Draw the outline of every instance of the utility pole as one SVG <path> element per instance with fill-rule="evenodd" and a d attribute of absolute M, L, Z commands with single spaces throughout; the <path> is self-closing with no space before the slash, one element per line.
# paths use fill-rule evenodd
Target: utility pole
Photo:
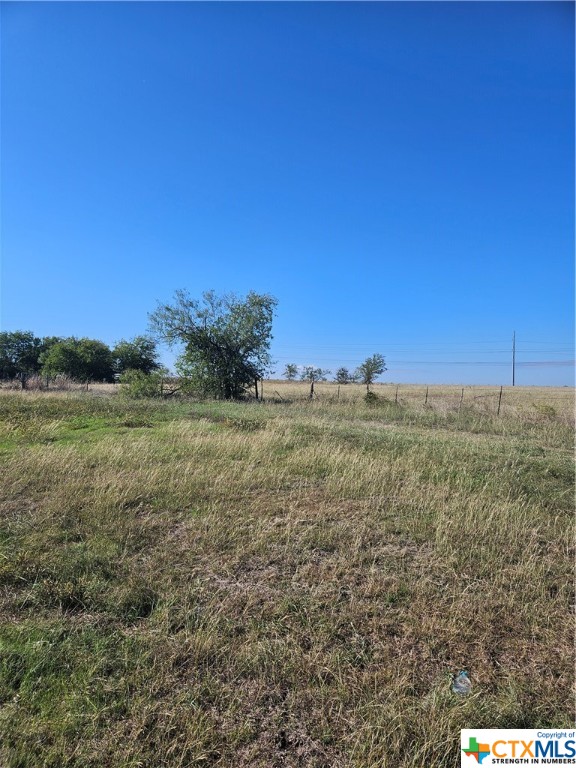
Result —
<path fill-rule="evenodd" d="M 515 368 L 516 346 L 516 339 L 515 330 L 513 333 L 512 357 L 512 386 L 515 386 Z"/>

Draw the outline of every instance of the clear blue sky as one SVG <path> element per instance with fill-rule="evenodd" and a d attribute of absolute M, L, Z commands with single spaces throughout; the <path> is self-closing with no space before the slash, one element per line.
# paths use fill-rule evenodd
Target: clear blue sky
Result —
<path fill-rule="evenodd" d="M 146 331 L 148 313 L 177 289 L 272 293 L 279 300 L 273 346 L 279 372 L 286 362 L 352 368 L 375 351 L 387 356 L 387 381 L 508 384 L 512 332 L 518 337 L 518 384 L 573 384 L 574 306 L 574 4 L 569 2 L 32 3 L 4 2 L 1 7 L 1 208 L 2 240 L 1 329 L 31 329 L 38 335 L 90 336 L 111 343 Z"/>

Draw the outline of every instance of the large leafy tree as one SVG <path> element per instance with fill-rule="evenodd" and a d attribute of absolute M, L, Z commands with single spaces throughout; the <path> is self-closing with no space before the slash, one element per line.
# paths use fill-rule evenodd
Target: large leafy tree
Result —
<path fill-rule="evenodd" d="M 374 383 L 375 379 L 380 375 L 387 370 L 385 363 L 385 359 L 380 353 L 376 353 L 365 360 L 357 369 L 356 373 L 361 383 L 365 384 L 369 393 L 370 390 L 370 385 Z"/>
<path fill-rule="evenodd" d="M 200 299 L 194 299 L 185 291 L 176 291 L 173 304 L 161 304 L 150 316 L 151 327 L 160 339 L 171 345 L 184 344 L 184 350 L 177 363 L 177 370 L 195 390 L 214 397 L 228 399 L 238 399 L 269 370 L 272 361 L 269 354 L 273 316 L 277 301 L 270 295 L 251 292 L 243 299 L 232 294 L 218 296 L 212 291 L 205 292 Z"/>
<path fill-rule="evenodd" d="M 71 337 L 52 344 L 48 350 L 41 355 L 42 369 L 43 373 L 50 375 L 64 374 L 78 381 L 112 381 L 114 377 L 112 353 L 108 346 L 101 341 L 85 338 L 79 339 Z"/>
<path fill-rule="evenodd" d="M 129 370 L 133 370 L 140 371 L 145 374 L 149 374 L 159 369 L 158 354 L 155 340 L 146 336 L 138 336 L 130 341 L 122 340 L 117 343 L 112 351 L 113 364 L 115 373 L 122 374 Z"/>

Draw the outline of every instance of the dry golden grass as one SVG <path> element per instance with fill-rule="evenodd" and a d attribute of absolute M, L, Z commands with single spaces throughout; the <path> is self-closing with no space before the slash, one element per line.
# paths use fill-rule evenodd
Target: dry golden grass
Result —
<path fill-rule="evenodd" d="M 9 394 L 0 398 L 4 475 L 0 567 L 4 621 L 0 636 L 0 761 L 7 766 L 178 766 L 392 768 L 451 767 L 457 763 L 460 727 L 558 727 L 572 723 L 573 647 L 573 531 L 572 392 L 565 390 L 506 390 L 500 416 L 479 399 L 460 402 L 461 389 L 430 390 L 425 408 L 422 388 L 394 403 L 394 390 L 376 386 L 377 402 L 364 403 L 362 389 L 318 385 L 316 401 L 302 399 L 302 387 L 266 382 L 264 396 L 279 392 L 278 403 L 149 403 L 86 395 Z M 461 699 L 450 691 L 449 674 L 468 668 L 473 684 L 473 695 Z"/>

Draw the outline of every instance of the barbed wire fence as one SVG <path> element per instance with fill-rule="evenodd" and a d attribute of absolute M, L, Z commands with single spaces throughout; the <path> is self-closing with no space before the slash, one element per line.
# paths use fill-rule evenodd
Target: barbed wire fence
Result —
<path fill-rule="evenodd" d="M 511 386 L 447 385 L 427 385 L 388 383 L 374 383 L 370 389 L 374 405 L 379 402 L 393 406 L 461 413 L 471 409 L 478 412 L 499 416 L 512 412 L 533 412 L 535 416 L 551 417 L 561 413 L 568 418 L 572 418 L 574 413 L 575 397 L 574 389 L 569 387 L 555 388 Z M 263 402 L 292 403 L 310 403 L 342 405 L 360 403 L 366 398 L 366 387 L 359 384 L 338 384 L 334 382 L 317 382 L 314 392 L 314 398 L 310 400 L 309 383 L 302 381 L 267 380 L 260 394 Z"/>

